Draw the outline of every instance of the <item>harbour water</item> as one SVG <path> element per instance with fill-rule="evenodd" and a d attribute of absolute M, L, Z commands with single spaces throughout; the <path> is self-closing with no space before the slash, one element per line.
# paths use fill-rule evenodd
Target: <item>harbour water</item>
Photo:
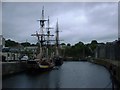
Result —
<path fill-rule="evenodd" d="M 2 83 L 3 88 L 112 88 L 112 82 L 110 76 L 110 74 L 108 70 L 102 66 L 94 64 L 87 62 L 78 62 L 80 61 L 74 62 L 67 62 L 69 61 L 65 62 L 64 63 L 62 66 L 54 68 L 52 71 L 40 73 L 32 74 L 24 72 L 19 74 L 13 75 L 3 78 Z"/>

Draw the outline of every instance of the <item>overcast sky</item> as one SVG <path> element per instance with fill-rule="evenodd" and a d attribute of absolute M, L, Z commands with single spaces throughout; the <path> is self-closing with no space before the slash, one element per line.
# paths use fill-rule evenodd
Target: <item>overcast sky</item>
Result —
<path fill-rule="evenodd" d="M 41 12 L 43 5 L 45 9 L 45 18 L 47 19 L 48 15 L 50 18 L 50 26 L 54 27 L 55 28 L 55 25 L 58 17 L 59 25 L 60 35 L 60 39 L 65 40 L 61 42 L 74 44 L 80 41 L 84 42 L 85 43 L 89 43 L 93 40 L 97 40 L 99 42 L 108 42 L 116 40 L 118 37 L 118 3 L 112 2 L 101 2 L 103 3 L 95 2 L 69 2 L 70 3 L 66 2 L 61 3 L 59 2 L 56 3 L 50 2 L 43 3 L 39 2 L 13 2 L 3 2 L 2 5 L 2 26 L 3 36 L 7 39 L 11 39 L 20 42 L 25 42 L 27 38 L 27 40 L 32 43 L 36 43 L 37 42 L 37 38 L 36 37 L 32 37 L 31 34 L 36 33 L 34 32 L 39 31 L 39 22 L 36 21 L 41 18 Z M 54 29 L 50 32 L 53 33 L 56 31 Z"/>

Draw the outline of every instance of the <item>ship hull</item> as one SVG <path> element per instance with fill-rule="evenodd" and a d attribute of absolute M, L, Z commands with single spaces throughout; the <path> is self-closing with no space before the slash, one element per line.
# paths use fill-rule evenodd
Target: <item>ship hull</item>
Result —
<path fill-rule="evenodd" d="M 53 64 L 49 65 L 42 65 L 35 62 L 37 61 L 31 61 L 33 62 L 28 62 L 27 69 L 28 72 L 37 72 L 35 73 L 39 72 L 43 72 L 47 71 L 52 70 L 52 68 L 55 66 Z"/>
<path fill-rule="evenodd" d="M 54 60 L 55 66 L 61 66 L 63 63 L 63 59 L 60 57 L 55 57 Z"/>

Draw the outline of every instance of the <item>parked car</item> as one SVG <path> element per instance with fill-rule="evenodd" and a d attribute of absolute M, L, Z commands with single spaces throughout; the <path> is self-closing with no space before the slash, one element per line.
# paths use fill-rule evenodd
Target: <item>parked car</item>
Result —
<path fill-rule="evenodd" d="M 28 60 L 29 59 L 27 55 L 25 55 L 20 59 L 23 60 Z"/>

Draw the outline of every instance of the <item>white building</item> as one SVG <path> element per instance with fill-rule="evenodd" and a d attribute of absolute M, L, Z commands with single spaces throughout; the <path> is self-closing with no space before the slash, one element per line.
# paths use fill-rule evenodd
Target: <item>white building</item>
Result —
<path fill-rule="evenodd" d="M 19 60 L 20 55 L 20 51 L 19 53 L 15 48 L 14 50 L 9 48 L 10 47 L 6 47 L 2 49 L 2 55 L 5 56 L 7 61 L 12 60 Z"/>
<path fill-rule="evenodd" d="M 5 47 L 5 39 L 2 34 L 1 36 L 0 34 L 0 47 L 3 47 L 1 48 Z"/>

